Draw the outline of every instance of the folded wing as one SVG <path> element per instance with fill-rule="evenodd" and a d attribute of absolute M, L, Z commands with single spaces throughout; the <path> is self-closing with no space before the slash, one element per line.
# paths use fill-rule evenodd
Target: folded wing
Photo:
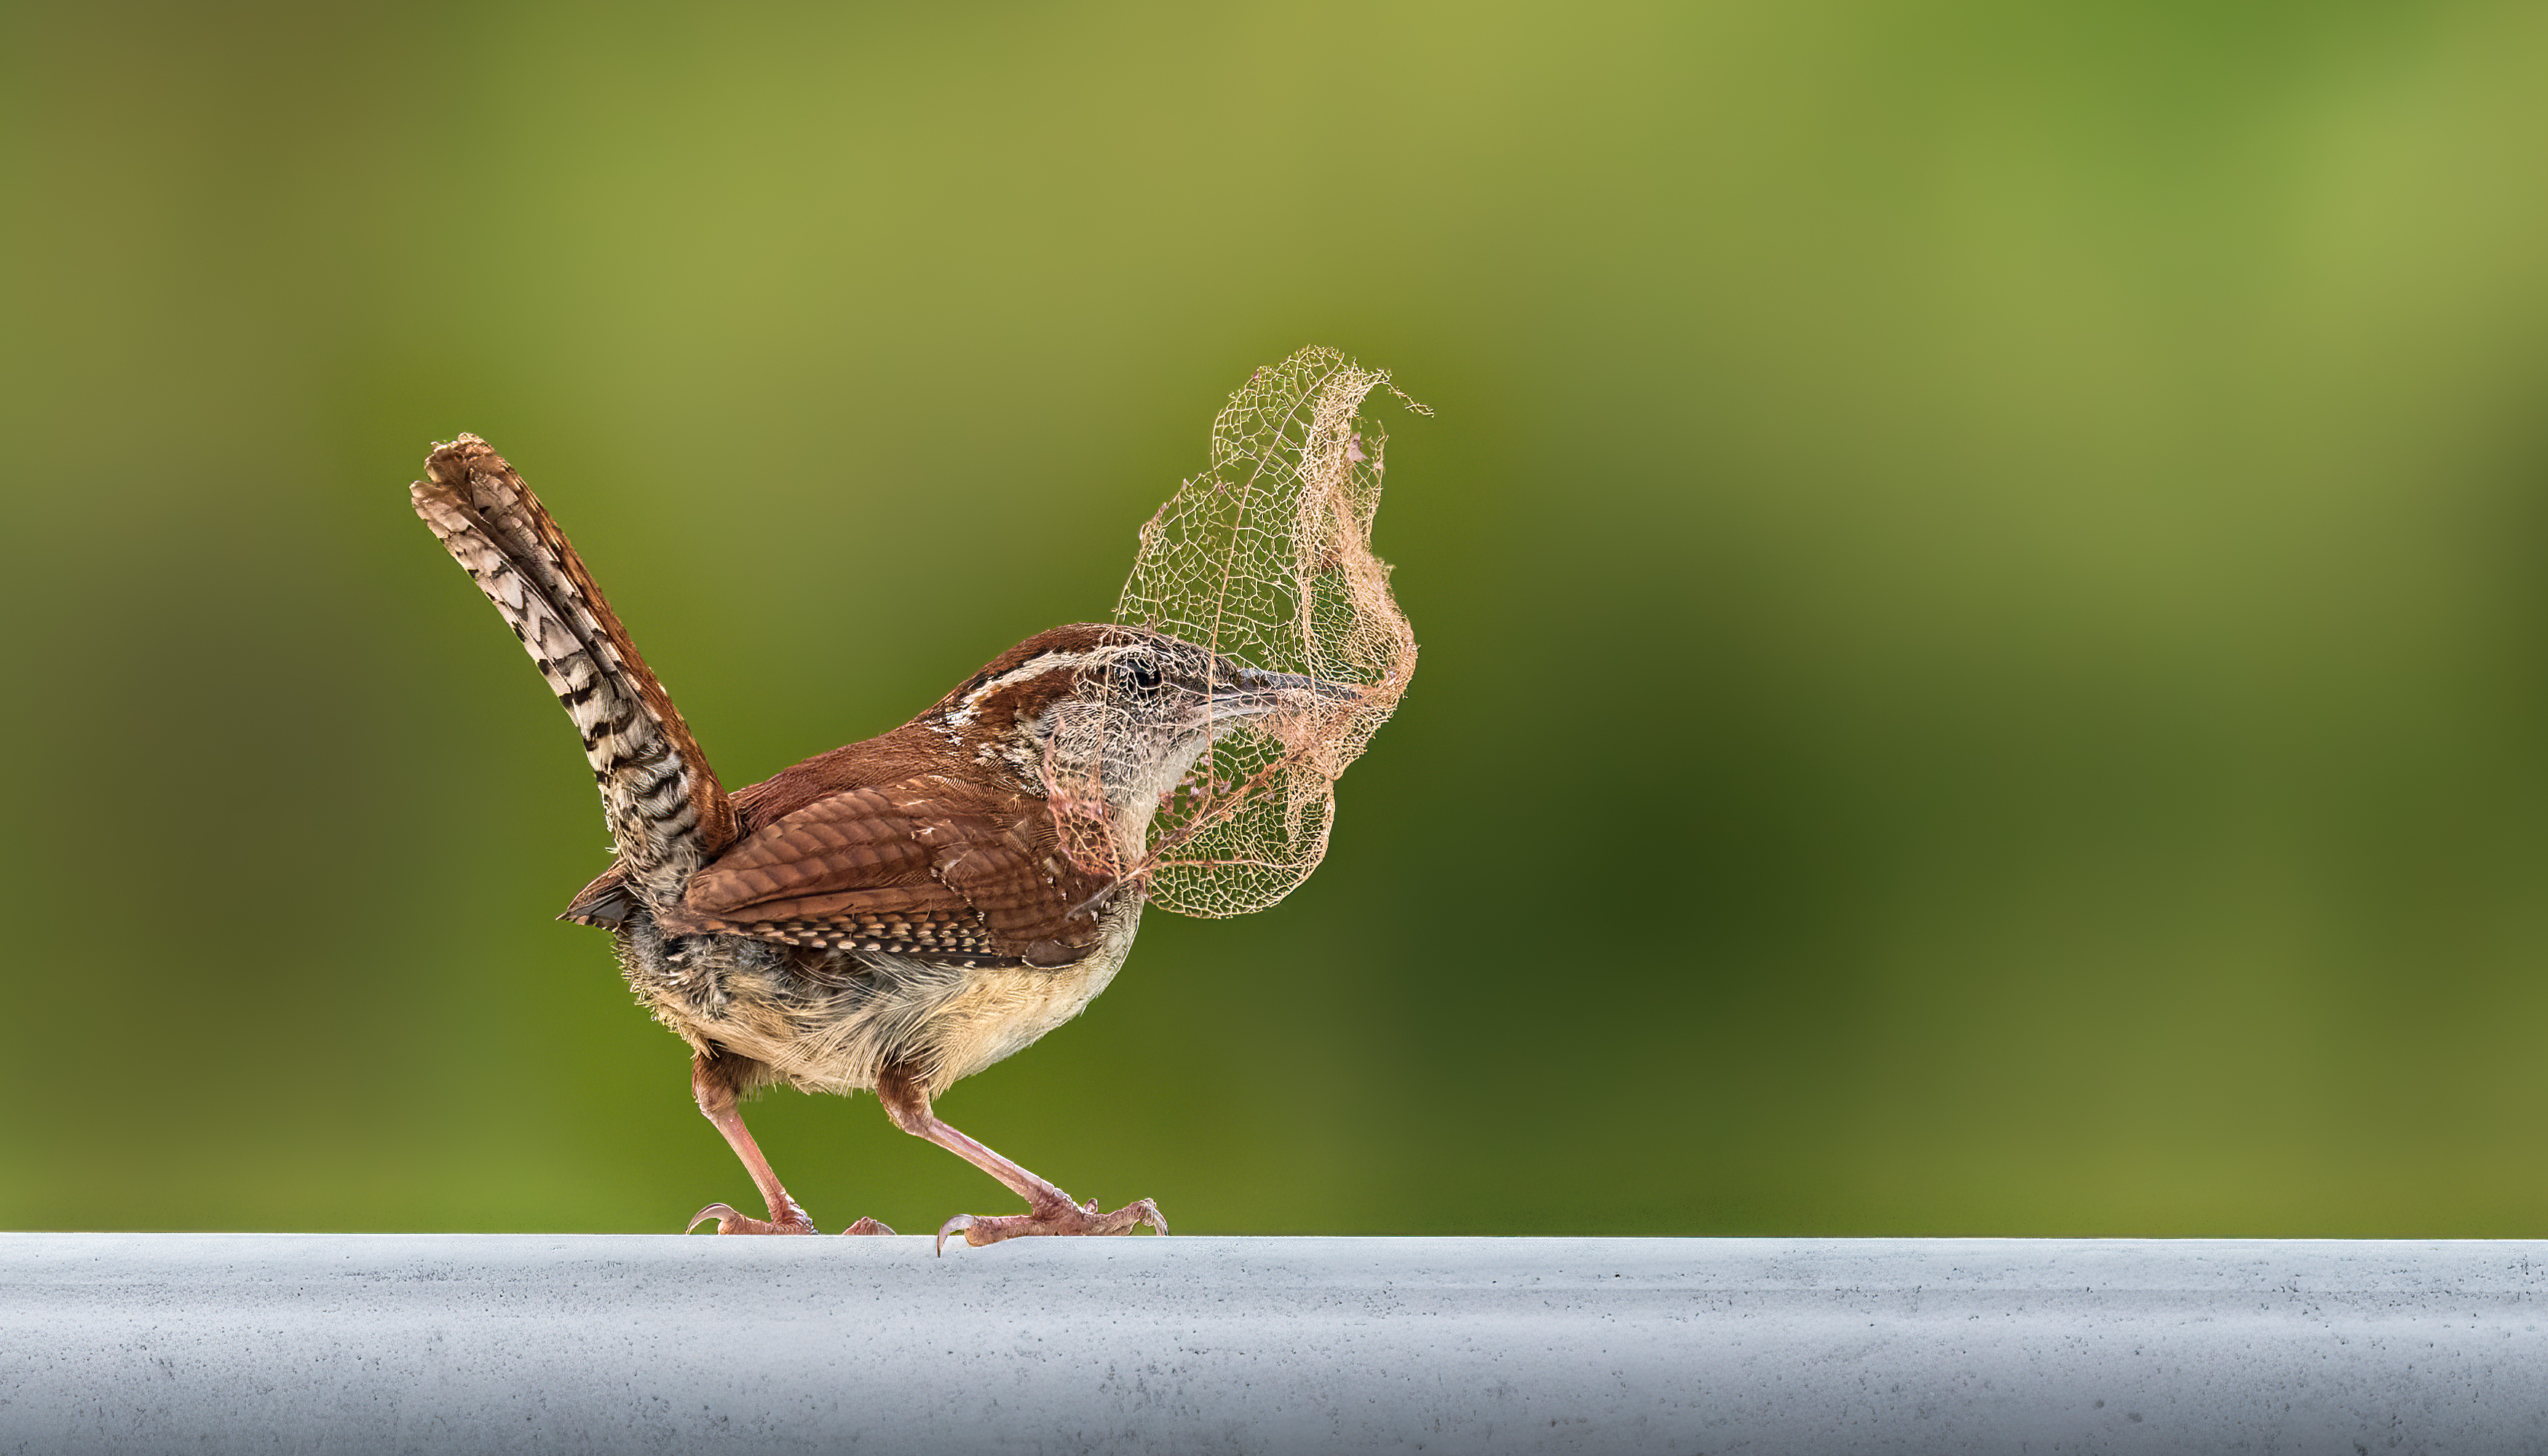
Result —
<path fill-rule="evenodd" d="M 822 797 L 746 835 L 695 874 L 680 905 L 662 917 L 665 928 L 680 933 L 723 932 L 802 947 L 887 953 L 982 964 L 1061 964 L 1074 960 L 1098 939 L 1098 915 L 1116 884 L 1076 866 L 1060 852 L 1047 805 L 933 775 L 902 782 L 847 789 Z"/>

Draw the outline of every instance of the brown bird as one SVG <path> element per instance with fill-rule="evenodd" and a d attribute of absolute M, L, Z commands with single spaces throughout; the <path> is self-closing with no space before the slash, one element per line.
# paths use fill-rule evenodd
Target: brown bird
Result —
<path fill-rule="evenodd" d="M 1068 805 L 1115 847 L 1112 864 L 1136 864 L 1155 810 L 1216 737 L 1248 720 L 1315 711 L 1355 689 L 1249 668 L 1189 643 L 1138 627 L 1061 625 L 1018 643 L 898 730 L 823 754 L 730 795 L 557 524 L 506 462 L 476 436 L 435 447 L 410 495 L 416 510 L 503 615 L 574 721 L 598 783 L 617 860 L 560 918 L 611 930 L 624 974 L 643 1005 L 692 1046 L 695 1101 L 748 1168 L 768 1209 L 765 1220 L 713 1203 L 691 1221 L 715 1220 L 720 1233 L 815 1233 L 754 1141 L 737 1108 L 743 1094 L 782 1082 L 810 1092 L 874 1091 L 897 1127 L 965 1157 L 1027 1201 L 1025 1215 L 952 1218 L 939 1232 L 978 1245 L 1027 1234 L 1111 1234 L 1167 1225 L 1148 1198 L 1104 1214 L 935 1117 L 931 1101 L 957 1080 L 1019 1050 L 1081 1011 L 1125 962 L 1144 905 L 1141 878 L 1093 869 L 1064 848 L 1046 774 L 1056 742 L 1076 742 L 1090 792 Z M 891 1232 L 863 1218 L 847 1233 Z"/>

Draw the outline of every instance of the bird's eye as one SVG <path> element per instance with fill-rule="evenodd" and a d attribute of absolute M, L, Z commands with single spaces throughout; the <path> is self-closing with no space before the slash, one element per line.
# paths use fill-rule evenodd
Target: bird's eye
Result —
<path fill-rule="evenodd" d="M 1161 672 L 1154 662 L 1143 658 L 1134 658 L 1125 663 L 1125 671 L 1132 684 L 1139 690 L 1148 691 L 1157 688 L 1161 682 Z"/>

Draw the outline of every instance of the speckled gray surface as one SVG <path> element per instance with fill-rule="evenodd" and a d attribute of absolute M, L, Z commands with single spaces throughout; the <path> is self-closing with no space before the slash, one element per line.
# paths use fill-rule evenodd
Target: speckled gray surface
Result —
<path fill-rule="evenodd" d="M 0 1234 L 0 1452 L 2548 1452 L 2548 1242 L 1673 1239 L 1150 1239 L 1026 1241 L 930 1258 L 927 1240 L 498 1235 Z"/>

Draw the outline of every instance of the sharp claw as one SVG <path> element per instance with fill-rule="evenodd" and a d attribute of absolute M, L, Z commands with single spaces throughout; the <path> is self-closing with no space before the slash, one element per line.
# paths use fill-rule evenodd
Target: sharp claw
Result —
<path fill-rule="evenodd" d="M 1064 1199 L 1025 1215 L 979 1219 L 970 1215 L 957 1215 L 939 1230 L 937 1246 L 942 1257 L 946 1240 L 960 1232 L 968 1245 L 982 1246 L 1019 1236 L 1042 1235 L 1079 1236 L 1129 1233 L 1145 1225 L 1161 1235 L 1169 1233 L 1167 1222 L 1151 1200 L 1143 1199 L 1106 1215 L 1092 1215 L 1087 1208 Z"/>
<path fill-rule="evenodd" d="M 684 1228 L 683 1233 L 691 1231 L 701 1223 L 714 1219 L 718 1234 L 780 1235 L 805 1235 L 819 1232 L 801 1209 L 790 1203 L 783 1219 L 767 1221 L 742 1214 L 728 1205 L 720 1203 L 707 1206 L 696 1214 Z M 891 1231 L 874 1224 L 867 1231 Z"/>

